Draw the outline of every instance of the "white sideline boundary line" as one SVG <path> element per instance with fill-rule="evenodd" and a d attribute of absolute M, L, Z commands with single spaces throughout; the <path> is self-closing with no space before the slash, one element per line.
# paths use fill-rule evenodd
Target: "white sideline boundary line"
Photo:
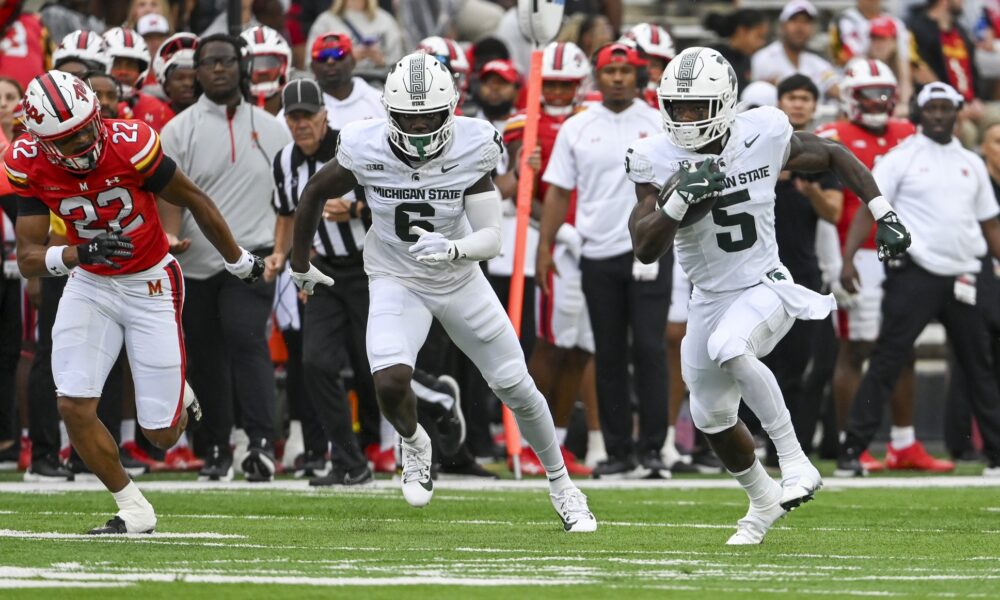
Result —
<path fill-rule="evenodd" d="M 399 493 L 399 482 L 392 480 L 378 480 L 371 484 L 350 488 L 313 488 L 304 480 L 280 480 L 266 483 L 178 481 L 143 481 L 139 479 L 137 483 L 143 491 L 159 492 L 273 491 L 318 494 L 337 494 L 367 496 L 378 494 Z M 924 476 L 920 477 L 899 477 L 844 479 L 830 477 L 824 480 L 824 490 L 867 489 L 934 489 L 964 487 L 981 488 L 1000 488 L 1000 479 L 975 476 Z M 738 483 L 730 478 L 712 479 L 640 480 L 596 480 L 579 479 L 575 482 L 582 490 L 661 490 L 738 489 Z M 435 482 L 435 489 L 446 491 L 514 491 L 548 490 L 545 479 L 515 480 L 468 480 L 443 480 Z M 0 483 L 0 493 L 62 493 L 82 491 L 106 491 L 102 483 L 95 481 L 42 483 L 8 482 Z"/>

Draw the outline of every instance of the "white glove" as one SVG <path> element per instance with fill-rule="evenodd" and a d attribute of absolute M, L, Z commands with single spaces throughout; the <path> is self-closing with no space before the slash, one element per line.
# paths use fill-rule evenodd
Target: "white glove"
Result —
<path fill-rule="evenodd" d="M 845 310 L 850 310 L 857 306 L 859 302 L 859 295 L 848 292 L 841 284 L 838 276 L 830 282 L 830 290 L 834 297 L 839 308 Z M 855 286 L 860 287 L 859 282 L 855 281 Z"/>
<path fill-rule="evenodd" d="M 458 251 L 453 241 L 449 240 L 437 232 L 429 232 L 417 226 L 411 226 L 411 232 L 420 236 L 417 242 L 410 246 L 409 251 L 419 262 L 433 264 L 455 260 L 458 256 Z"/>
<path fill-rule="evenodd" d="M 264 272 L 264 263 L 263 259 L 240 247 L 241 254 L 235 263 L 225 263 L 226 270 L 233 275 L 249 283 L 255 282 Z"/>
<path fill-rule="evenodd" d="M 580 258 L 582 249 L 582 238 L 575 227 L 567 223 L 563 223 L 557 231 L 555 240 L 559 243 L 564 244 L 571 255 L 577 260 Z"/>
<path fill-rule="evenodd" d="M 655 261 L 649 264 L 645 264 L 636 259 L 633 264 L 632 274 L 634 281 L 654 281 L 658 277 L 659 271 L 659 262 Z"/>
<path fill-rule="evenodd" d="M 334 280 L 320 271 L 315 265 L 310 264 L 308 271 L 304 273 L 297 272 L 293 270 L 290 271 L 292 279 L 297 287 L 308 295 L 312 295 L 317 284 L 330 286 L 334 285 Z"/>

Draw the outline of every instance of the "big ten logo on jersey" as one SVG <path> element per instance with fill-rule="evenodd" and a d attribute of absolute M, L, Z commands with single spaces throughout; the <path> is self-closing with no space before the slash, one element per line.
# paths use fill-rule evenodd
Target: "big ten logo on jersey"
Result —
<path fill-rule="evenodd" d="M 364 167 L 369 171 L 384 171 L 384 165 L 377 163 L 369 163 Z"/>

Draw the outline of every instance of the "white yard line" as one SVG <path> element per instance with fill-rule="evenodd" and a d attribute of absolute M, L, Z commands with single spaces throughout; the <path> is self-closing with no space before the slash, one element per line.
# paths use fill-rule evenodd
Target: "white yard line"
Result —
<path fill-rule="evenodd" d="M 114 536 L 124 539 L 142 539 L 154 537 L 159 539 L 245 539 L 246 535 L 226 534 L 207 532 L 196 532 L 186 533 L 166 532 L 151 534 L 126 534 L 122 536 Z M 7 529 L 0 529 L 0 538 L 41 539 L 80 539 L 93 540 L 100 536 L 67 533 L 22 531 Z"/>
<path fill-rule="evenodd" d="M 31 579 L 0 578 L 0 589 L 53 588 L 118 588 L 129 587 L 134 584 L 130 582 L 89 582 L 55 581 Z"/>
<path fill-rule="evenodd" d="M 263 490 L 317 494 L 342 494 L 360 497 L 391 497 L 399 492 L 399 483 L 392 480 L 377 480 L 372 484 L 355 488 L 317 488 L 309 486 L 306 480 L 280 480 L 268 483 L 176 481 L 144 481 L 140 478 L 137 483 L 144 490 L 152 492 L 256 491 Z M 916 477 L 877 477 L 850 479 L 828 478 L 824 480 L 824 490 L 859 489 L 893 489 L 983 487 L 1000 487 L 1000 478 L 989 478 L 974 476 L 920 476 Z M 584 490 L 616 490 L 639 489 L 655 490 L 720 489 L 738 489 L 738 484 L 730 478 L 711 479 L 639 480 L 577 480 L 577 484 Z M 439 481 L 435 483 L 436 490 L 457 491 L 514 491 L 547 490 L 547 483 L 542 478 L 518 481 L 466 479 Z M 0 493 L 41 493 L 85 491 L 105 491 L 103 485 L 96 481 L 46 483 L 0 482 Z"/>

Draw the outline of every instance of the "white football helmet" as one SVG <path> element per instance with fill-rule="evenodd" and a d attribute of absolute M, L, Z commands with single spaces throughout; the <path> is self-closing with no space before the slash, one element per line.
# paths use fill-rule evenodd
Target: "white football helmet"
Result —
<path fill-rule="evenodd" d="M 28 86 L 22 102 L 24 124 L 50 162 L 74 172 L 86 172 L 95 168 L 105 144 L 106 130 L 100 115 L 100 105 L 94 91 L 81 80 L 69 73 L 53 70 L 34 78 Z M 80 139 L 85 140 L 88 144 L 82 147 L 74 141 Z"/>
<path fill-rule="evenodd" d="M 847 115 L 850 121 L 863 126 L 878 129 L 886 125 L 895 107 L 897 100 L 897 80 L 891 69 L 882 61 L 870 59 L 856 58 L 847 63 L 840 85 Z"/>
<path fill-rule="evenodd" d="M 674 143 L 683 148 L 695 150 L 727 134 L 735 118 L 735 108 L 738 98 L 736 73 L 726 59 L 716 50 L 703 47 L 691 47 L 678 54 L 668 65 L 663 74 L 657 93 L 664 128 Z M 673 119 L 671 104 L 677 101 L 704 101 L 708 103 L 708 118 L 690 122 L 678 122 Z"/>
<path fill-rule="evenodd" d="M 453 74 L 456 80 L 457 88 L 462 91 L 466 88 L 468 77 L 471 71 L 471 66 L 465 53 L 456 41 L 452 39 L 438 36 L 432 36 L 422 40 L 417 46 L 416 51 L 432 55 Z"/>
<path fill-rule="evenodd" d="M 395 64 L 388 74 L 383 92 L 383 103 L 387 112 L 390 142 L 407 156 L 419 161 L 428 160 L 441 150 L 451 138 L 454 127 L 454 116 L 459 96 L 451 72 L 433 56 L 422 52 L 415 52 L 404 57 Z M 409 134 L 404 132 L 396 119 L 399 114 L 421 114 L 448 111 L 444 121 L 438 129 L 427 133 Z"/>
<path fill-rule="evenodd" d="M 53 66 L 57 68 L 64 63 L 70 61 L 82 61 L 93 69 L 107 72 L 110 68 L 110 58 L 106 51 L 106 44 L 102 36 L 94 32 L 86 30 L 77 30 L 68 34 L 63 38 L 53 54 Z"/>
<path fill-rule="evenodd" d="M 252 58 L 250 92 L 255 96 L 270 97 L 279 92 L 288 80 L 289 69 L 292 59 L 291 48 L 283 37 L 275 30 L 266 26 L 255 26 L 244 31 L 240 36 L 246 41 L 248 53 Z"/>
<path fill-rule="evenodd" d="M 122 85 L 123 97 L 128 98 L 134 94 L 135 86 L 143 80 L 145 72 L 150 68 L 151 58 L 146 42 L 138 33 L 131 29 L 118 27 L 107 30 L 103 35 L 106 43 L 110 66 L 109 71 L 113 71 L 113 63 L 116 58 L 130 58 L 139 62 L 140 75 L 135 82 L 119 81 Z"/>
<path fill-rule="evenodd" d="M 661 26 L 649 23 L 639 23 L 623 35 L 623 37 L 634 41 L 647 55 L 660 58 L 669 63 L 676 55 L 674 43 L 669 33 Z"/>
<path fill-rule="evenodd" d="M 165 85 L 169 71 L 173 67 L 195 68 L 194 57 L 198 42 L 198 37 L 192 33 L 180 32 L 169 37 L 162 43 L 153 60 L 153 71 L 158 83 L 161 87 Z"/>
<path fill-rule="evenodd" d="M 583 51 L 575 44 L 571 42 L 551 42 L 544 49 L 542 59 L 542 81 L 568 81 L 577 83 L 577 92 L 572 103 L 564 106 L 557 106 L 547 102 L 543 92 L 541 99 L 545 112 L 551 115 L 558 116 L 571 114 L 580 99 L 579 95 L 582 83 L 590 76 L 591 68 L 590 63 Z"/>

